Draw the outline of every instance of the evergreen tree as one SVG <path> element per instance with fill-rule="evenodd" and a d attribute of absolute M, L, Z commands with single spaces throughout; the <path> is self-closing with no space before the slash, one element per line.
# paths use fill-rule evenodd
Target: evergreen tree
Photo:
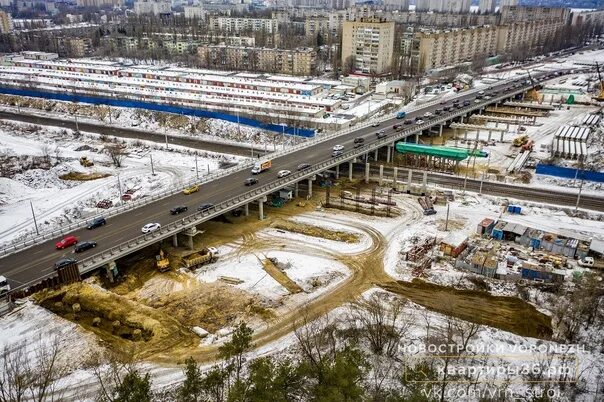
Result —
<path fill-rule="evenodd" d="M 240 380 L 241 369 L 242 369 L 244 360 L 243 355 L 252 348 L 252 336 L 253 330 L 248 327 L 243 321 L 238 326 L 233 333 L 231 341 L 227 342 L 219 348 L 219 356 L 226 360 L 231 360 L 231 368 L 235 368 L 236 377 L 236 381 Z"/>
<path fill-rule="evenodd" d="M 186 365 L 184 370 L 185 376 L 185 380 L 178 391 L 177 400 L 180 402 L 197 402 L 201 400 L 202 388 L 202 378 L 201 373 L 197 364 L 193 358 L 189 357 L 186 361 Z"/>
<path fill-rule="evenodd" d="M 147 374 L 143 377 L 135 370 L 129 370 L 124 377 L 116 389 L 116 396 L 113 400 L 113 402 L 150 402 L 152 399 L 151 386 L 151 382 L 149 374 Z"/>

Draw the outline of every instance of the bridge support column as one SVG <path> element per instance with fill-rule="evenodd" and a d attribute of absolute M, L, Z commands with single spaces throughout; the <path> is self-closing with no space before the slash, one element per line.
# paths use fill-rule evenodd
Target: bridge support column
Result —
<path fill-rule="evenodd" d="M 467 141 L 467 137 L 468 131 L 467 129 L 464 129 L 464 141 Z"/>
<path fill-rule="evenodd" d="M 374 161 L 378 161 L 379 151 L 378 153 L 379 149 L 380 148 L 376 148 L 374 152 Z"/>
<path fill-rule="evenodd" d="M 312 188 L 313 180 L 314 179 L 310 178 L 308 180 L 308 187 L 307 192 L 308 198 L 312 197 Z"/>
<path fill-rule="evenodd" d="M 476 141 L 480 140 L 479 139 L 480 130 L 476 130 Z"/>
<path fill-rule="evenodd" d="M 259 220 L 264 220 L 264 202 L 268 201 L 267 200 L 267 197 L 265 196 L 260 198 L 256 201 L 258 201 L 259 211 Z"/>
<path fill-rule="evenodd" d="M 296 182 L 294 188 L 294 197 L 297 198 L 299 197 L 299 189 L 298 182 Z"/>
<path fill-rule="evenodd" d="M 387 155 L 386 162 L 389 163 L 391 162 L 391 149 L 390 145 L 388 145 L 386 146 L 387 150 Z"/>
<path fill-rule="evenodd" d="M 442 137 L 443 131 L 443 124 L 440 124 L 439 129 L 439 137 Z"/>
<path fill-rule="evenodd" d="M 502 132 L 504 131 L 500 132 L 500 142 L 504 142 L 503 141 L 504 132 Z"/>
<path fill-rule="evenodd" d="M 174 234 L 172 237 L 173 248 L 174 247 L 178 247 L 178 239 L 177 234 Z"/>
<path fill-rule="evenodd" d="M 463 124 L 464 122 L 464 116 L 462 116 L 464 115 L 460 116 L 460 123 Z"/>
<path fill-rule="evenodd" d="M 423 174 L 422 191 L 422 192 L 424 196 L 427 192 L 427 171 L 424 171 Z"/>
<path fill-rule="evenodd" d="M 492 134 L 492 130 L 488 130 L 488 141 L 490 142 Z"/>
<path fill-rule="evenodd" d="M 385 166 L 381 165 L 379 167 L 379 185 L 381 186 L 383 183 L 383 175 L 384 167 Z"/>
<path fill-rule="evenodd" d="M 392 188 L 398 188 L 397 183 L 398 168 L 397 167 L 393 167 L 393 183 Z"/>
<path fill-rule="evenodd" d="M 416 133 L 415 136 L 415 143 L 418 144 L 419 142 L 419 133 Z"/>
<path fill-rule="evenodd" d="M 198 232 L 196 227 L 195 226 L 191 228 L 186 228 L 182 233 L 186 236 L 188 237 L 188 248 L 191 250 L 195 249 L 194 248 L 193 238 Z"/>
<path fill-rule="evenodd" d="M 495 121 L 495 128 L 499 128 L 498 127 L 499 122 L 497 121 Z"/>
<path fill-rule="evenodd" d="M 353 163 L 354 162 L 350 161 L 348 163 L 348 177 L 350 181 L 352 181 L 353 175 Z"/>
<path fill-rule="evenodd" d="M 407 193 L 409 193 L 411 192 L 411 188 L 412 178 L 413 170 L 409 168 L 408 173 L 407 189 Z"/>
<path fill-rule="evenodd" d="M 506 130 L 509 130 L 510 124 L 509 123 L 505 123 L 506 125 Z"/>
<path fill-rule="evenodd" d="M 336 180 L 339 179 L 340 170 L 340 166 L 338 165 L 336 165 L 335 168 L 335 176 Z"/>
<path fill-rule="evenodd" d="M 113 283 L 115 279 L 114 276 L 113 269 L 116 265 L 114 261 L 112 261 L 105 265 L 105 269 L 107 277 L 110 283 Z"/>
<path fill-rule="evenodd" d="M 249 204 L 245 204 L 244 207 L 244 216 L 249 216 Z"/>
<path fill-rule="evenodd" d="M 370 168 L 370 164 L 368 163 L 366 163 L 365 166 L 365 183 L 368 183 L 369 181 Z"/>

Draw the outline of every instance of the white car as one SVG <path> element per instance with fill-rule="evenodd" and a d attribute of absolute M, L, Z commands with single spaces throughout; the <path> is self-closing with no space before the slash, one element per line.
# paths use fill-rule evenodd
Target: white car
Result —
<path fill-rule="evenodd" d="M 416 123 L 417 125 L 425 123 L 424 122 L 424 121 L 420 119 L 416 121 Z"/>
<path fill-rule="evenodd" d="M 342 151 L 344 148 L 344 146 L 339 144 L 333 147 L 333 151 Z"/>
<path fill-rule="evenodd" d="M 280 170 L 278 173 L 278 177 L 281 178 L 285 177 L 291 174 L 291 171 L 287 170 Z"/>
<path fill-rule="evenodd" d="M 161 227 L 162 226 L 158 223 L 149 223 L 142 227 L 142 233 L 149 233 L 160 229 Z"/>
<path fill-rule="evenodd" d="M 426 112 L 425 114 L 424 112 L 424 117 L 425 117 L 427 118 L 432 116 L 432 113 L 430 112 Z"/>
<path fill-rule="evenodd" d="M 372 127 L 379 127 L 381 123 L 380 121 L 377 121 L 372 123 Z"/>

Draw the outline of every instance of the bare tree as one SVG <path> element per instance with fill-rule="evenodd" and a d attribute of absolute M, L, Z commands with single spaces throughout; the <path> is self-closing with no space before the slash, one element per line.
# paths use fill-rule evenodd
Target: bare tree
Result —
<path fill-rule="evenodd" d="M 115 167 L 121 167 L 123 161 L 127 154 L 126 146 L 123 144 L 112 144 L 105 146 L 105 150 L 110 157 Z"/>
<path fill-rule="evenodd" d="M 399 344 L 404 338 L 410 329 L 412 317 L 403 313 L 408 300 L 384 293 L 374 293 L 369 298 L 356 301 L 351 305 L 351 320 L 360 324 L 361 335 L 365 338 L 374 354 L 392 357 L 397 353 Z"/>
<path fill-rule="evenodd" d="M 306 361 L 310 364 L 313 369 L 322 370 L 325 366 L 325 361 L 334 361 L 337 351 L 336 324 L 326 315 L 311 321 L 309 317 L 308 311 L 304 310 L 301 315 L 301 319 L 293 324 L 298 327 L 294 331 L 300 350 Z"/>
<path fill-rule="evenodd" d="M 33 350 L 33 354 L 28 352 L 28 347 L 26 343 L 22 343 L 5 346 L 0 356 L 0 400 L 10 402 L 32 401 L 40 402 L 62 400 L 62 393 L 56 389 L 56 382 L 66 374 L 66 367 L 58 363 L 60 346 L 58 337 L 51 338 L 51 342 L 44 342 L 41 337 L 36 343 L 30 346 Z"/>
<path fill-rule="evenodd" d="M 44 163 L 50 165 L 50 156 L 51 148 L 50 144 L 46 143 L 44 143 L 40 145 L 40 150 L 42 155 L 42 159 Z"/>

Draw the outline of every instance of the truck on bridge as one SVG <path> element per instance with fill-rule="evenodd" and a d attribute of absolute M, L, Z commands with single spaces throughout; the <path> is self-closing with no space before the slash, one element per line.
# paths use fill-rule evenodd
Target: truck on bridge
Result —
<path fill-rule="evenodd" d="M 265 160 L 267 161 L 260 162 L 256 162 L 254 166 L 251 171 L 252 174 L 259 174 L 269 169 L 272 165 L 272 161 L 270 160 Z"/>

